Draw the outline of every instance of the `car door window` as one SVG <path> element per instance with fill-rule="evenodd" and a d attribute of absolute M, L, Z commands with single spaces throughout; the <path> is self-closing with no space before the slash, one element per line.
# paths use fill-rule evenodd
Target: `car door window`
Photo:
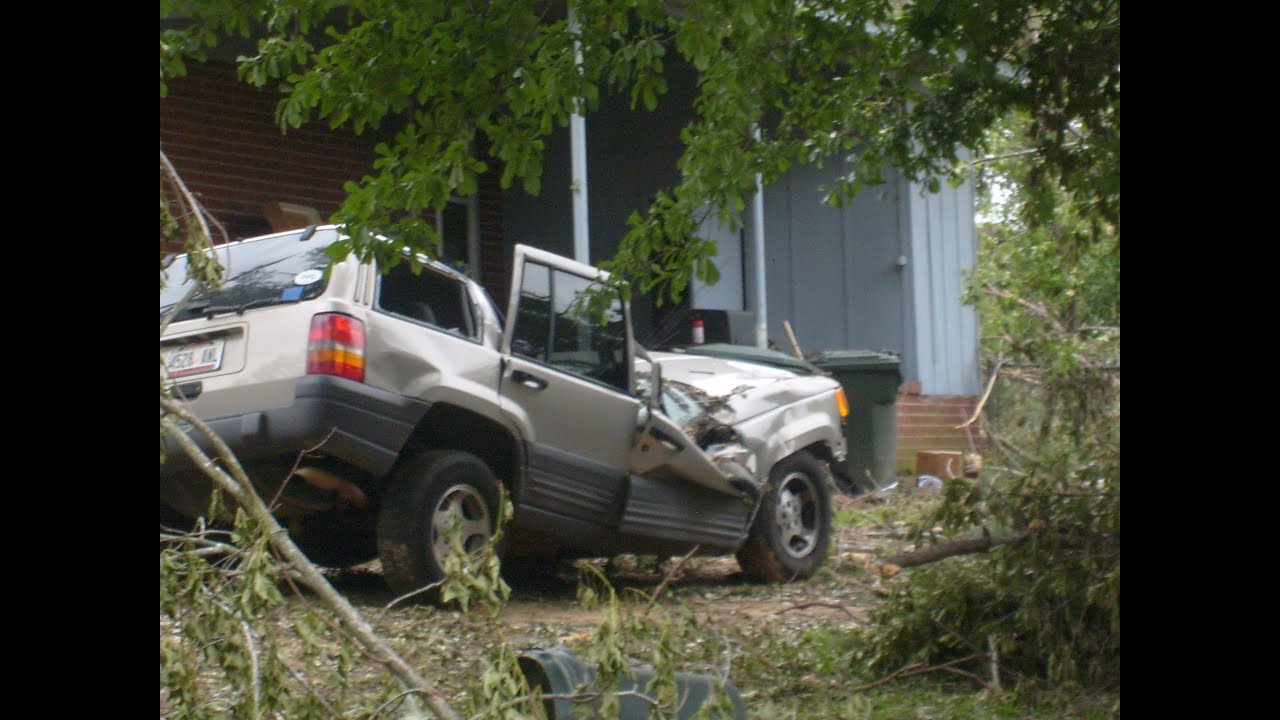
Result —
<path fill-rule="evenodd" d="M 527 262 L 524 269 L 511 349 L 514 354 L 547 364 L 559 370 L 606 385 L 624 392 L 629 392 L 626 364 L 626 325 L 621 301 L 616 296 L 606 299 L 603 312 L 599 302 L 591 303 L 592 280 L 534 262 Z"/>

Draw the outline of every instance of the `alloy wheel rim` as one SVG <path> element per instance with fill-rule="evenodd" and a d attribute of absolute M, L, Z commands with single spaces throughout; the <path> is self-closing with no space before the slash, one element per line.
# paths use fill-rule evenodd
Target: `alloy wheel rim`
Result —
<path fill-rule="evenodd" d="M 817 544 L 818 530 L 818 494 L 812 480 L 804 473 L 792 472 L 783 479 L 778 492 L 775 513 L 775 525 L 777 529 L 779 544 L 791 558 L 802 559 L 808 556 Z"/>
<path fill-rule="evenodd" d="M 434 507 L 430 541 L 437 566 L 444 569 L 446 559 L 451 553 L 453 534 L 457 533 L 461 546 L 466 553 L 473 554 L 484 548 L 493 532 L 493 525 L 487 504 L 479 491 L 469 485 L 460 485 L 449 489 L 440 499 Z"/>

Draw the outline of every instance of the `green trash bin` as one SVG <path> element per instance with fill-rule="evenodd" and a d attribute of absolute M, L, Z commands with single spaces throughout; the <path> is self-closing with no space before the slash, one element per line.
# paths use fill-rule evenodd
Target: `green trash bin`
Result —
<path fill-rule="evenodd" d="M 812 362 L 829 373 L 843 386 L 850 405 L 850 411 L 845 430 L 848 454 L 846 460 L 832 465 L 833 472 L 850 485 L 855 493 L 869 492 L 892 484 L 896 476 L 897 427 L 896 416 L 897 391 L 902 381 L 899 355 L 888 351 L 853 350 L 823 352 Z"/>

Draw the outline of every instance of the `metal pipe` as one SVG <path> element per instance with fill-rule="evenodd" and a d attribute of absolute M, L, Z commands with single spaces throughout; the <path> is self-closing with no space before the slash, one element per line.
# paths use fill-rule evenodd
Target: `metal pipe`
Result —
<path fill-rule="evenodd" d="M 756 310 L 756 345 L 760 348 L 768 348 L 768 336 L 767 299 L 765 273 L 765 250 L 762 175 L 756 173 L 756 190 L 752 203 L 753 252 L 755 269 Z M 757 141 L 761 138 L 758 125 L 754 130 L 754 136 Z"/>
<path fill-rule="evenodd" d="M 587 181 L 585 119 L 582 114 L 582 98 L 575 98 L 576 111 L 570 116 L 571 170 L 571 181 L 574 249 L 574 259 L 585 264 L 590 264 L 590 249 L 588 229 L 588 194 Z M 575 5 L 571 0 L 568 6 L 568 25 L 570 33 L 574 34 L 575 62 L 580 71 L 583 60 L 580 42 L 577 38 L 580 32 Z"/>

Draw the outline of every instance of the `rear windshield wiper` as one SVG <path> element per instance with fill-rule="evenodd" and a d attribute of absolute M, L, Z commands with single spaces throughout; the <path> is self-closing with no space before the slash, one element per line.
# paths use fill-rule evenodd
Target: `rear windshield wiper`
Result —
<path fill-rule="evenodd" d="M 211 319 L 215 315 L 230 313 L 241 315 L 248 309 L 260 307 L 298 302 L 301 298 L 288 299 L 277 297 L 269 297 L 252 300 L 239 305 L 212 305 L 198 309 L 196 313 L 202 315 L 207 319 Z"/>
<path fill-rule="evenodd" d="M 182 308 L 180 314 L 186 316 L 201 314 L 208 305 L 208 301 L 197 300 L 193 300 Z M 176 303 L 171 303 L 160 307 L 159 315 L 162 320 L 168 312 L 170 312 Z"/>

